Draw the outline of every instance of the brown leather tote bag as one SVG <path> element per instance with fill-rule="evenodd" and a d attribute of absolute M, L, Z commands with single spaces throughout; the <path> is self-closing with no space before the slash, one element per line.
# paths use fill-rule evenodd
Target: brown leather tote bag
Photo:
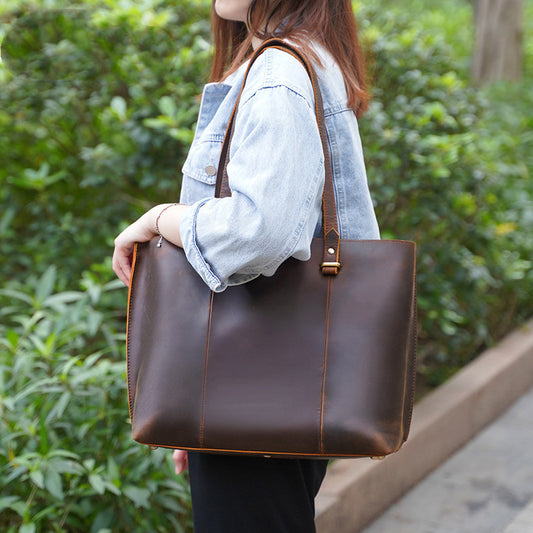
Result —
<path fill-rule="evenodd" d="M 413 405 L 415 377 L 416 326 L 415 243 L 404 241 L 376 240 L 340 240 L 321 97 L 314 68 L 298 50 L 275 38 L 264 43 L 252 56 L 249 67 L 267 47 L 277 47 L 294 55 L 306 66 L 315 90 L 317 118 L 325 156 L 326 178 L 323 199 L 324 237 L 313 240 L 310 261 L 287 260 L 272 277 L 260 277 L 248 283 L 230 287 L 221 293 L 212 293 L 189 264 L 182 249 L 164 241 L 159 248 L 156 239 L 136 245 L 129 295 L 127 334 L 128 395 L 133 438 L 142 444 L 202 451 L 294 457 L 334 457 L 383 456 L 398 450 L 408 435 Z M 225 169 L 238 101 L 227 129 L 218 169 L 216 196 L 230 195 Z"/>

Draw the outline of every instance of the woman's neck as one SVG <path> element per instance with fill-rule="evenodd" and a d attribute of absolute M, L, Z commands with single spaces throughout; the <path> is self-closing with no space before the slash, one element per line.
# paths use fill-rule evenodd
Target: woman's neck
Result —
<path fill-rule="evenodd" d="M 260 38 L 255 35 L 253 37 L 252 35 L 251 43 L 253 50 L 255 50 L 263 43 L 263 39 Z M 272 20 L 269 21 L 268 27 L 265 32 L 265 33 L 270 34 L 272 33 L 273 29 L 277 29 L 278 23 Z"/>
<path fill-rule="evenodd" d="M 256 36 L 253 36 L 251 42 L 251 43 L 253 50 L 255 50 L 262 44 L 263 40 Z"/>

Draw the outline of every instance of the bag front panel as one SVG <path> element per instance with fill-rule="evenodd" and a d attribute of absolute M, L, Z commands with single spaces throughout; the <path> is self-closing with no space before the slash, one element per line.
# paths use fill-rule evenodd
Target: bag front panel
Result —
<path fill-rule="evenodd" d="M 319 442 L 327 302 L 327 285 L 323 282 L 316 260 L 305 263 L 295 260 L 288 260 L 273 277 L 261 277 L 246 284 L 228 288 L 225 292 L 214 295 L 211 336 L 206 378 L 204 447 L 210 448 L 258 451 L 305 453 L 319 454 Z"/>
<path fill-rule="evenodd" d="M 184 446 L 199 446 L 202 413 L 200 400 L 203 388 L 203 357 L 206 347 L 209 312 L 210 291 L 189 265 L 182 250 L 164 240 L 159 248 L 156 237 L 139 248 L 132 280 L 133 292 L 128 323 L 128 388 L 132 410 L 132 433 L 135 440 L 146 444 L 173 445 L 178 437 Z M 144 294 L 143 300 L 137 302 L 134 294 Z M 172 320 L 179 315 L 180 320 Z"/>
<path fill-rule="evenodd" d="M 327 369 L 326 374 L 326 406 L 324 412 L 324 452 L 347 452 L 356 449 L 367 455 L 384 455 L 396 451 L 404 441 L 408 433 L 414 393 L 414 363 L 415 353 L 410 334 L 414 328 L 413 322 L 416 318 L 413 311 L 414 291 L 415 250 L 413 243 L 394 241 L 342 241 L 341 250 L 342 267 L 338 275 L 332 279 Z"/>

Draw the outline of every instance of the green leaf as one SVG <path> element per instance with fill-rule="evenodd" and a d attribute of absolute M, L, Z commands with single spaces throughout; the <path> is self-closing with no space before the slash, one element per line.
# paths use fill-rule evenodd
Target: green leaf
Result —
<path fill-rule="evenodd" d="M 63 304 L 75 302 L 81 300 L 84 296 L 83 292 L 75 291 L 65 291 L 63 292 L 57 293 L 47 297 L 44 303 L 47 307 L 51 307 L 58 308 Z"/>
<path fill-rule="evenodd" d="M 111 492 L 111 493 L 116 495 L 119 496 L 121 495 L 121 489 L 116 485 L 118 484 L 114 483 L 106 481 L 105 483 L 105 487 L 107 491 Z"/>
<path fill-rule="evenodd" d="M 143 123 L 146 127 L 151 128 L 165 130 L 170 127 L 174 125 L 174 121 L 172 118 L 165 116 L 161 116 L 156 118 L 146 118 Z"/>
<path fill-rule="evenodd" d="M 51 463 L 47 469 L 44 479 L 46 489 L 56 498 L 62 500 L 64 499 L 64 495 L 61 478 L 60 474 L 53 467 Z"/>
<path fill-rule="evenodd" d="M 107 468 L 109 475 L 110 479 L 114 482 L 119 482 L 120 484 L 120 472 L 117 464 L 113 457 L 109 457 L 107 461 Z"/>
<path fill-rule="evenodd" d="M 9 496 L 5 497 L 0 497 L 0 511 L 6 509 L 10 509 L 15 510 L 22 517 L 25 506 L 23 502 L 16 496 Z M 20 505 L 22 505 L 22 513 L 20 513 Z"/>
<path fill-rule="evenodd" d="M 120 120 L 126 120 L 127 105 L 125 99 L 119 96 L 114 96 L 111 101 L 110 106 Z"/>
<path fill-rule="evenodd" d="M 124 284 L 118 279 L 116 279 L 109 282 L 107 282 L 104 286 L 104 291 L 110 291 L 120 289 L 124 289 Z"/>
<path fill-rule="evenodd" d="M 131 499 L 137 507 L 149 508 L 149 500 L 150 492 L 146 489 L 141 488 L 130 485 L 124 489 L 124 493 L 127 497 Z"/>
<path fill-rule="evenodd" d="M 103 494 L 105 491 L 105 485 L 104 481 L 100 475 L 96 474 L 89 474 L 89 483 L 98 494 Z"/>
<path fill-rule="evenodd" d="M 33 482 L 38 488 L 43 489 L 45 485 L 44 477 L 43 473 L 39 470 L 35 470 L 37 471 L 31 471 L 30 474 L 30 478 Z"/>
<path fill-rule="evenodd" d="M 42 392 L 48 388 L 48 387 L 57 383 L 57 378 L 50 378 L 46 377 L 46 378 L 39 379 L 31 382 L 18 393 L 14 398 L 14 402 L 20 402 L 21 400 L 37 391 Z"/>
<path fill-rule="evenodd" d="M 109 530 L 109 526 L 113 523 L 116 515 L 116 512 L 114 508 L 109 506 L 109 507 L 103 509 L 97 514 L 92 523 L 90 528 L 89 533 L 99 533 L 103 531 Z"/>
<path fill-rule="evenodd" d="M 95 466 L 96 462 L 93 458 L 90 458 L 83 461 L 83 466 L 89 471 L 93 470 Z"/>
<path fill-rule="evenodd" d="M 47 187 L 63 179 L 68 175 L 63 170 L 49 175 L 50 167 L 48 163 L 43 163 L 40 168 L 36 170 L 29 168 L 24 169 L 20 175 L 14 176 L 9 176 L 8 182 L 23 189 L 33 190 L 41 192 Z"/>
<path fill-rule="evenodd" d="M 56 404 L 54 406 L 48 413 L 46 419 L 46 423 L 48 424 L 54 420 L 54 419 L 58 419 L 62 417 L 64 412 L 70 401 L 72 395 L 70 391 L 65 391 L 60 397 Z"/>
<path fill-rule="evenodd" d="M 74 460 L 79 460 L 80 458 L 79 454 L 69 450 L 63 449 L 55 449 L 50 452 L 47 456 L 49 458 L 68 458 Z"/>
<path fill-rule="evenodd" d="M 28 295 L 21 291 L 5 288 L 7 289 L 0 289 L 0 296 L 6 296 L 4 297 L 14 298 L 23 302 L 29 305 L 33 304 L 32 298 Z"/>
<path fill-rule="evenodd" d="M 6 339 L 13 350 L 15 350 L 17 346 L 19 338 L 20 338 L 18 334 L 13 330 L 8 330 L 5 335 Z"/>
<path fill-rule="evenodd" d="M 162 96 L 159 101 L 159 108 L 162 114 L 172 118 L 176 116 L 177 110 L 176 105 L 173 98 L 166 96 Z"/>
<path fill-rule="evenodd" d="M 56 270 L 55 266 L 50 266 L 45 272 L 39 281 L 37 286 L 35 295 L 36 299 L 39 304 L 43 304 L 46 298 L 47 298 L 52 294 L 54 287 L 56 279 Z"/>
<path fill-rule="evenodd" d="M 84 469 L 77 462 L 70 460 L 66 460 L 58 459 L 51 462 L 57 472 L 77 475 L 81 475 L 84 473 Z"/>
<path fill-rule="evenodd" d="M 36 525 L 32 523 L 28 524 L 24 524 L 19 528 L 18 533 L 35 533 L 36 529 Z"/>

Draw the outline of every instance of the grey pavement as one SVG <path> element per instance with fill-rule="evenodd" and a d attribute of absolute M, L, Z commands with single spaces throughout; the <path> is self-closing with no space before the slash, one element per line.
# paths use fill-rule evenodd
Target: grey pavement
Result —
<path fill-rule="evenodd" d="M 507 411 L 416 486 L 361 533 L 533 533 L 533 387 Z"/>

